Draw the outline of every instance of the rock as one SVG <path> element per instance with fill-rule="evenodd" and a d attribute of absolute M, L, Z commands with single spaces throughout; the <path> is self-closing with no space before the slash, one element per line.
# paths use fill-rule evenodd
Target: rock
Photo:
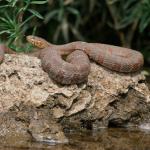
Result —
<path fill-rule="evenodd" d="M 29 126 L 29 131 L 34 139 L 37 141 L 41 142 L 56 143 L 67 143 L 68 141 L 68 140 L 64 135 L 63 130 L 62 132 L 62 127 L 58 124 L 57 124 L 55 120 L 52 119 L 53 117 L 50 118 L 48 114 L 49 114 L 48 110 L 45 114 L 45 111 L 47 109 L 43 109 L 45 110 L 38 111 L 35 112 L 34 116 L 31 120 Z"/>
<path fill-rule="evenodd" d="M 14 115 L 14 113 L 10 112 L 3 114 L 2 112 L 0 115 L 0 136 L 1 138 L 0 143 L 1 147 L 3 145 L 7 146 L 5 145 L 13 145 L 11 144 L 19 146 L 27 145 L 28 141 L 32 140 L 31 139 L 31 136 L 28 134 L 27 129 L 28 129 L 27 124 L 26 124 L 21 121 L 16 121 L 16 119 Z"/>
<path fill-rule="evenodd" d="M 41 67 L 41 63 L 38 58 L 25 55 L 6 54 L 5 61 L 0 66 L 0 113 L 1 111 L 0 120 L 0 137 L 7 137 L 9 132 L 10 137 L 18 134 L 21 137 L 27 139 L 34 139 L 37 141 L 41 141 L 57 143 L 64 143 L 68 141 L 62 129 L 83 129 L 81 128 L 97 130 L 102 127 L 115 126 L 119 126 L 138 125 L 144 120 L 149 119 L 150 105 L 150 92 L 145 83 L 145 77 L 140 72 L 129 74 L 118 73 L 107 69 L 92 62 L 91 63 L 91 72 L 88 78 L 88 82 L 83 84 L 64 86 L 57 84 L 49 78 L 48 74 L 43 71 Z M 13 127 L 14 132 L 11 131 Z"/>

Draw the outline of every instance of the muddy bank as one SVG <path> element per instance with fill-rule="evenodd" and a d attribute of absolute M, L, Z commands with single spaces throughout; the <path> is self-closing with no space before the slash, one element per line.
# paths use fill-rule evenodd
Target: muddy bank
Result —
<path fill-rule="evenodd" d="M 91 72 L 88 78 L 88 82 L 83 84 L 66 86 L 59 85 L 50 79 L 47 74 L 42 70 L 40 60 L 34 57 L 23 55 L 16 55 L 6 55 L 5 61 L 0 67 L 0 137 L 5 139 L 7 141 L 15 136 L 24 140 L 24 142 L 29 140 L 62 143 L 68 142 L 67 138 L 64 134 L 63 130 L 74 129 L 80 130 L 84 129 L 97 130 L 103 127 L 132 126 L 136 126 L 142 122 L 148 120 L 150 115 L 150 92 L 145 83 L 145 77 L 140 72 L 132 74 L 126 74 L 114 72 L 100 66 L 92 62 L 91 63 Z"/>

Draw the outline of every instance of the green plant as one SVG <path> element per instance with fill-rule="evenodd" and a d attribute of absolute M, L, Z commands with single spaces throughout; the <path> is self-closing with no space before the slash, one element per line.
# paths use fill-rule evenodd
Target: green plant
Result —
<path fill-rule="evenodd" d="M 113 20 L 110 24 L 111 27 L 118 32 L 121 42 L 122 45 L 127 47 L 131 47 L 132 41 L 136 32 L 139 28 L 140 34 L 150 25 L 150 0 L 120 0 L 106 0 L 106 3 L 111 16 L 112 21 Z"/>
<path fill-rule="evenodd" d="M 58 40 L 62 35 L 62 39 L 66 40 L 65 41 L 65 42 L 69 42 L 69 32 L 70 32 L 76 37 L 80 39 L 84 39 L 83 38 L 78 30 L 79 25 L 81 22 L 81 18 L 80 13 L 74 6 L 75 3 L 72 1 L 68 1 L 60 0 L 52 3 L 49 8 L 44 20 L 45 24 L 50 23 L 49 25 L 51 26 L 51 22 L 53 22 L 53 20 L 56 24 L 54 27 L 52 23 L 52 27 L 54 31 L 55 29 L 55 33 L 51 33 L 55 36 L 53 36 L 53 40 L 54 42 L 58 41 Z"/>
<path fill-rule="evenodd" d="M 29 26 L 28 22 L 32 20 L 35 16 L 36 17 L 40 19 L 44 19 L 43 18 L 35 9 L 32 9 L 32 7 L 39 4 L 40 5 L 47 3 L 47 1 L 45 0 L 38 1 L 38 0 L 6 0 L 2 2 L 1 1 L 2 5 L 0 7 L 0 30 L 1 40 L 4 39 L 8 42 L 7 43 L 8 46 L 16 51 L 24 51 L 28 49 L 27 46 L 30 46 L 26 44 L 24 48 L 23 41 L 25 33 L 29 27 Z M 35 32 L 35 27 L 34 30 Z"/>
<path fill-rule="evenodd" d="M 150 57 L 150 51 L 149 40 L 150 36 L 149 32 L 150 20 L 150 0 L 120 0 L 105 0 L 111 17 L 109 19 L 109 24 L 118 35 L 121 45 L 127 47 L 132 47 L 136 49 L 140 49 L 144 56 L 146 61 L 145 62 L 149 63 Z"/>

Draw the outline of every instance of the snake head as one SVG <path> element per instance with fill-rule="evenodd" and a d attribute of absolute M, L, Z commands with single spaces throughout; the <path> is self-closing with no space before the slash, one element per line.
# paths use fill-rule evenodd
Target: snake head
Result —
<path fill-rule="evenodd" d="M 32 45 L 37 47 L 41 49 L 42 49 L 47 47 L 51 44 L 49 43 L 45 40 L 42 38 L 35 36 L 31 35 L 27 35 L 29 36 L 26 36 L 27 41 L 32 44 Z"/>

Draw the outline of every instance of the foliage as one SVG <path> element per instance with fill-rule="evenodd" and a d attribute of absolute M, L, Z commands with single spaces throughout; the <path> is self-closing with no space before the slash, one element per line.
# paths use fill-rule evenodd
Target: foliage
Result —
<path fill-rule="evenodd" d="M 131 47 L 133 46 L 137 49 L 141 49 L 145 57 L 145 59 L 149 61 L 150 57 L 150 48 L 148 40 L 148 38 L 150 38 L 149 30 L 150 22 L 150 0 L 120 0 L 106 0 L 108 8 L 112 17 L 113 22 L 111 25 L 118 34 L 122 45 L 127 47 Z M 136 39 L 135 37 L 136 34 Z"/>
<path fill-rule="evenodd" d="M 75 0 L 60 0 L 58 1 L 51 1 L 51 2 L 47 10 L 44 21 L 45 24 L 48 24 L 48 32 L 51 38 L 50 40 L 56 43 L 59 41 L 62 42 L 69 42 L 70 40 L 70 38 L 81 40 L 86 40 L 86 35 L 83 35 L 82 31 L 80 30 L 82 26 L 86 25 L 86 23 L 90 20 L 92 13 L 94 14 L 98 12 L 97 11 L 93 12 L 95 7 L 96 5 L 98 9 L 98 1 L 96 0 L 81 0 L 83 1 Z"/>
<path fill-rule="evenodd" d="M 69 31 L 71 31 L 74 35 L 74 36 L 78 38 L 82 38 L 79 32 L 78 33 L 78 29 L 80 22 L 81 19 L 80 12 L 72 6 L 75 4 L 73 2 L 73 5 L 69 3 L 65 3 L 65 1 L 61 0 L 59 0 L 54 3 L 52 7 L 50 7 L 48 13 L 46 14 L 44 22 L 47 23 L 53 20 L 57 22 L 55 30 L 54 42 L 56 42 L 61 34 L 67 43 L 69 40 Z M 72 17 L 73 19 L 70 18 Z"/>
<path fill-rule="evenodd" d="M 7 43 L 11 48 L 16 50 L 17 51 L 23 50 L 22 49 L 22 43 L 24 36 L 24 34 L 28 28 L 28 22 L 32 20 L 35 17 L 42 19 L 44 18 L 35 10 L 30 8 L 31 5 L 44 4 L 48 2 L 46 1 L 27 0 L 18 1 L 20 0 L 5 0 L 4 2 L 3 0 L 3 5 L 0 6 L 0 17 L 0 35 L 6 36 L 8 39 L 8 43 Z M 26 12 L 27 13 L 31 13 L 29 17 L 25 17 Z"/>

